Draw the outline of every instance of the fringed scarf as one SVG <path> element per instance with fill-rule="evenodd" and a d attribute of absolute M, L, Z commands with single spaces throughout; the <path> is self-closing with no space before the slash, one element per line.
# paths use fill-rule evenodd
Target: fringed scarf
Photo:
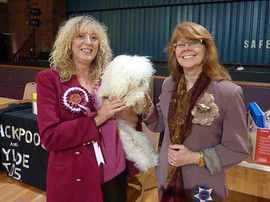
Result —
<path fill-rule="evenodd" d="M 191 111 L 194 107 L 198 99 L 203 95 L 207 88 L 211 80 L 211 79 L 202 72 L 198 77 L 193 87 L 187 92 L 186 87 L 186 83 L 184 74 L 182 74 L 181 78 L 176 84 L 173 92 L 171 97 L 168 115 L 168 122 L 170 134 L 170 137 L 172 144 L 182 144 L 191 131 L 192 122 L 192 118 Z M 168 168 L 167 181 L 165 185 L 161 200 L 161 202 L 176 202 L 185 201 L 184 188 L 182 176 L 182 168 L 169 165 Z"/>

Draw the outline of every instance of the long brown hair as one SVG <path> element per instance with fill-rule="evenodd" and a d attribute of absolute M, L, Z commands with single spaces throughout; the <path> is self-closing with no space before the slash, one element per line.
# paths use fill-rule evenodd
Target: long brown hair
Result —
<path fill-rule="evenodd" d="M 214 80 L 220 81 L 221 80 L 231 80 L 230 76 L 226 69 L 219 63 L 218 58 L 217 50 L 214 39 L 207 29 L 200 25 L 192 22 L 184 22 L 178 24 L 173 32 L 171 40 L 167 48 L 166 48 L 169 53 L 168 66 L 170 74 L 174 80 L 178 80 L 183 73 L 183 69 L 177 61 L 173 45 L 180 39 L 178 38 L 183 38 L 191 40 L 198 40 L 202 39 L 204 44 L 206 47 L 206 51 L 205 56 L 203 62 L 203 72 L 209 77 Z"/>

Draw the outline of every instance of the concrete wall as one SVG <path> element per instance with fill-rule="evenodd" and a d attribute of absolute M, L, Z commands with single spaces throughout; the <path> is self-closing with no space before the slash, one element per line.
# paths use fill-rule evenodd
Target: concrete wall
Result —
<path fill-rule="evenodd" d="M 252 102 L 256 102 L 264 112 L 269 109 L 270 107 L 270 85 L 268 84 L 263 85 L 265 84 L 258 85 L 258 83 L 254 83 L 250 82 L 251 83 L 243 82 L 235 82 L 236 84 L 241 86 L 243 91 L 244 96 L 244 100 L 245 106 L 247 111 L 249 111 L 249 103 Z M 166 77 L 156 77 L 154 80 L 154 102 L 155 104 L 159 102 L 158 98 L 161 92 L 162 83 Z"/>

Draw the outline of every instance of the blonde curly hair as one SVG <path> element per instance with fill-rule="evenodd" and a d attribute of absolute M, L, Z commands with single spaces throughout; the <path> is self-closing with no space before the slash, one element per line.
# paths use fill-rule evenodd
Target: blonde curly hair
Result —
<path fill-rule="evenodd" d="M 109 45 L 109 40 L 107 34 L 107 27 L 99 22 L 89 15 L 73 17 L 69 19 L 61 25 L 55 40 L 49 60 L 50 64 L 50 67 L 54 69 L 58 72 L 61 82 L 69 81 L 71 77 L 76 74 L 76 70 L 72 58 L 72 42 L 78 35 L 82 26 L 87 25 L 91 26 L 95 31 L 95 33 L 99 41 L 99 50 L 97 55 L 89 67 L 89 77 L 96 85 L 99 81 L 104 68 L 111 61 L 112 57 L 112 52 Z"/>
<path fill-rule="evenodd" d="M 203 40 L 203 44 L 205 45 L 206 49 L 205 56 L 203 62 L 203 72 L 209 77 L 214 80 L 220 81 L 221 80 L 231 80 L 230 76 L 226 69 L 219 63 L 217 50 L 214 39 L 207 29 L 200 25 L 192 22 L 182 22 L 177 25 L 173 33 L 170 43 L 166 49 L 169 53 L 168 65 L 170 74 L 174 80 L 178 80 L 180 78 L 180 74 L 183 74 L 183 69 L 177 61 L 175 54 L 174 48 L 174 44 L 181 38 L 192 40 Z"/>

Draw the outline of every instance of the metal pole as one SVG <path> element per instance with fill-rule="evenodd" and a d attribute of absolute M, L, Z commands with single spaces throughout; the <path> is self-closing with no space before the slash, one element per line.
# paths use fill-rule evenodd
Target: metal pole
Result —
<path fill-rule="evenodd" d="M 28 56 L 30 60 L 32 57 L 32 49 L 31 45 L 32 47 L 31 43 L 32 39 L 31 41 L 31 33 L 30 18 L 31 20 L 30 11 L 31 7 L 30 6 L 30 0 L 27 0 L 27 22 L 28 28 L 27 26 L 28 30 L 27 28 L 28 32 L 28 41 L 29 47 L 28 52 L 29 56 Z"/>

